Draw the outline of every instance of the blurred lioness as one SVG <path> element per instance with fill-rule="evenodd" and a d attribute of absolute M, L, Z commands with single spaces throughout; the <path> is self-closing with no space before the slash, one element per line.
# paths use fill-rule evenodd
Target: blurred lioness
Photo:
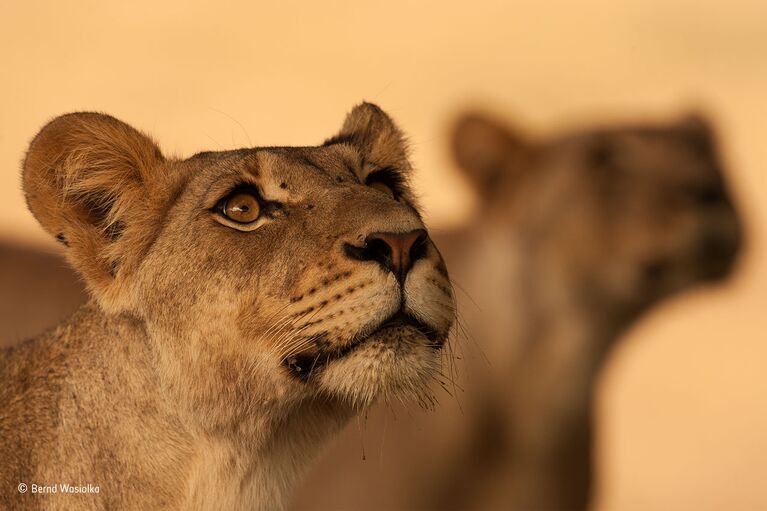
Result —
<path fill-rule="evenodd" d="M 439 489 L 423 502 L 427 507 L 541 509 L 579 509 L 587 506 L 592 486 L 592 410 L 594 382 L 606 354 L 619 337 L 643 312 L 667 297 L 700 284 L 719 281 L 730 273 L 741 243 L 741 226 L 726 185 L 712 130 L 704 119 L 693 114 L 670 124 L 632 124 L 584 130 L 538 141 L 494 119 L 475 113 L 460 119 L 452 136 L 455 158 L 479 192 L 481 211 L 469 233 L 454 233 L 455 242 L 442 248 L 458 279 L 464 279 L 482 312 L 465 305 L 472 334 L 486 351 L 492 370 L 473 372 L 469 436 L 463 445 L 447 456 L 432 486 Z"/>

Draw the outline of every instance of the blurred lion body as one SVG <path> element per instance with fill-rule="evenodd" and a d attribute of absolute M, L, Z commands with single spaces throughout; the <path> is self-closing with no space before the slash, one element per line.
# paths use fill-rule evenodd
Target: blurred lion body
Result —
<path fill-rule="evenodd" d="M 51 121 L 32 142 L 24 164 L 24 188 L 30 208 L 45 229 L 65 245 L 68 260 L 83 277 L 92 298 L 66 322 L 39 337 L 0 352 L 0 485 L 0 507 L 62 509 L 278 509 L 324 442 L 351 417 L 381 396 L 421 396 L 439 361 L 439 351 L 453 321 L 453 300 L 445 267 L 425 231 L 405 179 L 410 169 L 401 133 L 378 107 L 364 103 L 349 114 L 340 134 L 319 147 L 246 149 L 217 153 L 201 153 L 186 160 L 166 159 L 151 139 L 110 116 L 88 113 L 70 114 Z M 17 484 L 98 486 L 96 494 L 20 494 Z M 242 223 L 227 216 L 231 203 L 245 194 L 259 217 Z M 404 242 L 405 259 L 392 262 Z M 376 180 L 382 172 L 391 179 L 382 186 Z M 250 211 L 236 202 L 238 214 Z"/>

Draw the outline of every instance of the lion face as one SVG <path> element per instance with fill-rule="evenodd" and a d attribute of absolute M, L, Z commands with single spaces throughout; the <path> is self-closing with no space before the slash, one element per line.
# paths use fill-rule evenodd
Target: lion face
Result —
<path fill-rule="evenodd" d="M 206 154 L 186 161 L 191 178 L 176 206 L 168 214 L 170 228 L 161 234 L 146 261 L 141 285 L 142 303 L 152 304 L 142 312 L 164 327 L 184 330 L 183 338 L 205 332 L 206 342 L 227 346 L 233 338 L 261 364 L 272 367 L 297 385 L 315 387 L 356 401 L 369 402 L 381 393 L 424 384 L 434 367 L 452 321 L 453 307 L 449 281 L 440 257 L 410 199 L 401 171 L 362 161 L 358 152 L 346 142 L 315 148 L 257 149 L 244 152 Z M 259 211 L 248 224 L 226 217 L 225 207 L 237 207 L 237 199 Z M 180 308 L 191 312 L 174 321 Z M 177 304 L 166 300 L 179 295 Z M 204 276 L 186 280 L 183 275 Z"/>
<path fill-rule="evenodd" d="M 25 167 L 25 180 L 30 206 L 46 228 L 68 244 L 70 257 L 105 310 L 134 314 L 144 321 L 169 386 L 190 397 L 194 407 L 224 401 L 241 415 L 250 407 L 270 407 L 323 395 L 356 406 L 365 406 L 383 394 L 421 392 L 439 363 L 440 351 L 453 321 L 453 295 L 445 266 L 421 219 L 407 183 L 410 170 L 401 133 L 379 108 L 365 103 L 351 112 L 340 134 L 319 147 L 260 148 L 198 154 L 186 160 L 165 160 L 147 137 L 106 116 L 79 114 L 54 120 L 33 142 Z M 61 138 L 78 148 L 57 157 L 51 143 Z M 92 173 L 109 164 L 123 167 L 93 181 Z M 42 160 L 59 162 L 55 175 L 46 175 Z M 53 210 L 52 204 L 63 204 L 67 211 Z"/>
<path fill-rule="evenodd" d="M 457 160 L 478 183 L 487 220 L 516 235 L 544 275 L 578 291 L 579 298 L 635 310 L 696 283 L 717 280 L 729 273 L 741 243 L 741 226 L 727 190 L 711 131 L 703 120 L 693 116 L 668 125 L 623 126 L 588 131 L 540 142 L 528 141 L 510 129 L 478 116 L 464 118 L 456 130 L 455 145 Z"/>

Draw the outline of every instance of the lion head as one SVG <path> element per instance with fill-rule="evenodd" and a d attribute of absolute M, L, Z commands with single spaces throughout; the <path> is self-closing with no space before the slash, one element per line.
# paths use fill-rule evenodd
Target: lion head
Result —
<path fill-rule="evenodd" d="M 215 428 L 249 416 L 277 418 L 292 403 L 323 398 L 360 407 L 385 394 L 420 393 L 435 370 L 454 315 L 453 293 L 445 266 L 427 232 L 407 180 L 411 172 L 403 136 L 389 117 L 375 105 L 366 103 L 352 109 L 339 133 L 318 147 L 270 147 L 199 153 L 187 159 L 166 158 L 152 139 L 109 115 L 78 112 L 53 119 L 33 140 L 24 163 L 23 184 L 29 206 L 44 228 L 65 245 L 68 259 L 82 277 L 99 307 L 107 314 L 129 316 L 140 322 L 156 355 L 162 381 L 189 410 Z"/>

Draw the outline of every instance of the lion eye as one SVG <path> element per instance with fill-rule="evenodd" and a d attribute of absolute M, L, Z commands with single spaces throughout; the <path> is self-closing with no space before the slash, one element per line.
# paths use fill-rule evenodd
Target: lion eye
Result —
<path fill-rule="evenodd" d="M 240 223 L 251 223 L 258 219 L 260 215 L 260 205 L 257 199 L 253 194 L 246 192 L 236 192 L 224 200 L 221 210 L 222 214 L 233 221 Z"/>
<path fill-rule="evenodd" d="M 392 189 L 386 184 L 380 181 L 376 181 L 369 184 L 370 187 L 380 191 L 386 194 L 392 198 L 395 198 L 395 195 Z"/>

